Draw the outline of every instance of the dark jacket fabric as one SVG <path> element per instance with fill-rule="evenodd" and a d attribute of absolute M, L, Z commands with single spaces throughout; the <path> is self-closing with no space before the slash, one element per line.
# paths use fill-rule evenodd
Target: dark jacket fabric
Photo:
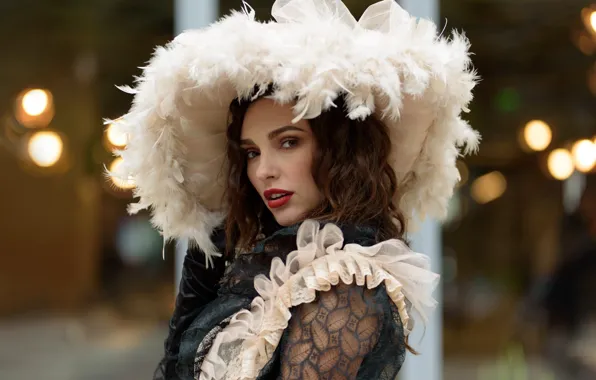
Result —
<path fill-rule="evenodd" d="M 252 252 L 238 255 L 227 268 L 222 259 L 217 265 L 216 270 L 205 268 L 203 254 L 199 251 L 190 251 L 184 262 L 183 276 L 174 314 L 170 323 L 170 330 L 165 345 L 165 355 L 155 373 L 154 380 L 193 380 L 200 371 L 201 364 L 210 349 L 216 334 L 228 325 L 230 317 L 240 310 L 250 308 L 251 301 L 258 295 L 254 287 L 254 277 L 260 274 L 268 275 L 272 259 L 279 258 L 285 261 L 288 254 L 296 249 L 296 239 L 299 225 L 282 228 L 259 242 Z M 394 379 L 401 367 L 405 358 L 406 349 L 404 331 L 397 308 L 390 299 L 382 284 L 365 300 L 378 311 L 378 340 L 363 358 L 358 370 L 357 380 Z M 283 358 L 282 351 L 288 340 L 288 331 L 286 331 L 277 349 L 267 364 L 261 371 L 256 380 L 272 380 L 281 379 L 282 363 Z M 367 227 L 340 226 L 344 235 L 344 244 L 353 243 L 368 246 L 376 244 L 375 230 Z M 225 238 L 216 233 L 216 244 L 225 244 Z"/>
<path fill-rule="evenodd" d="M 181 279 L 179 286 L 179 292 L 176 298 L 175 307 L 172 317 L 169 323 L 169 332 L 164 344 L 164 356 L 154 373 L 153 380 L 178 380 L 179 378 L 176 373 L 176 367 L 182 334 L 187 330 L 198 314 L 202 311 L 205 306 L 216 298 L 219 287 L 219 282 L 223 275 L 225 268 L 225 260 L 221 258 L 214 258 L 215 268 L 206 269 L 204 253 L 198 248 L 193 248 L 188 250 L 184 260 Z M 218 229 L 213 233 L 212 240 L 219 252 L 224 252 L 226 241 L 223 229 Z"/>

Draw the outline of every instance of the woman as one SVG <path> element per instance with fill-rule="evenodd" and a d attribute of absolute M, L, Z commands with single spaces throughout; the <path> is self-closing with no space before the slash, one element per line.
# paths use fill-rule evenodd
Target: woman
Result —
<path fill-rule="evenodd" d="M 429 271 L 428 257 L 411 251 L 403 240 L 406 226 L 417 214 L 442 216 L 459 175 L 454 163 L 462 145 L 474 150 L 479 137 L 459 116 L 469 102 L 476 78 L 470 67 L 467 41 L 457 34 L 450 40 L 438 38 L 434 24 L 412 18 L 391 0 L 374 3 L 357 22 L 339 0 L 277 0 L 271 11 L 277 22 L 256 23 L 252 10 L 234 14 L 206 29 L 183 33 L 165 48 L 159 48 L 133 92 L 136 96 L 131 112 L 120 120 L 130 136 L 121 175 L 134 177 L 139 202 L 130 211 L 151 208 L 154 222 L 166 238 L 188 238 L 196 245 L 186 255 L 181 286 L 165 346 L 166 354 L 154 378 L 175 379 L 394 379 L 403 362 L 415 313 L 424 321 L 434 302 L 432 293 L 439 276 Z"/>

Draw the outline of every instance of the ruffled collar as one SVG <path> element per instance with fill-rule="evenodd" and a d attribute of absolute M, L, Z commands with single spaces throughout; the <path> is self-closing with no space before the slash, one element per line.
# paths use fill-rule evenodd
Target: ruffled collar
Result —
<path fill-rule="evenodd" d="M 377 241 L 376 236 L 377 230 L 372 225 L 368 224 L 332 223 L 342 229 L 341 230 L 344 237 L 344 244 L 356 243 L 365 246 L 375 244 Z M 300 222 L 293 225 L 285 227 L 279 226 L 275 231 L 264 238 L 259 240 L 251 252 L 247 254 L 256 253 L 262 253 L 266 251 L 266 247 L 272 243 L 282 239 L 292 241 L 292 240 L 287 237 L 296 237 L 299 229 L 303 222 Z M 319 223 L 321 228 L 330 223 L 323 221 Z M 295 244 L 295 238 L 292 242 Z M 295 245 L 294 247 L 291 250 L 295 249 Z"/>
<path fill-rule="evenodd" d="M 250 255 L 246 263 L 248 270 L 253 263 L 249 260 L 254 259 L 258 262 L 276 252 L 287 252 L 284 238 L 295 239 L 296 249 L 286 255 L 285 259 L 273 257 L 268 272 L 253 277 L 254 289 L 258 295 L 253 298 L 250 308 L 241 310 L 232 317 L 229 323 L 217 336 L 200 369 L 200 380 L 247 379 L 256 379 L 262 368 L 268 363 L 276 349 L 292 315 L 291 308 L 313 302 L 318 292 L 327 291 L 340 283 L 357 285 L 373 289 L 383 285 L 389 297 L 395 305 L 406 334 L 412 330 L 413 322 L 409 312 L 414 311 L 426 324 L 428 313 L 437 305 L 432 295 L 439 279 L 438 275 L 430 271 L 430 262 L 427 256 L 414 252 L 401 240 L 391 239 L 367 246 L 355 243 L 345 244 L 350 238 L 343 233 L 355 233 L 352 238 L 363 239 L 362 235 L 375 231 L 362 226 L 340 228 L 332 223 L 327 223 L 322 229 L 319 222 L 306 219 L 297 230 L 294 226 L 281 229 L 259 244 L 258 249 L 263 249 L 263 253 Z M 246 258 L 239 258 L 233 266 L 237 268 L 240 280 L 248 280 L 248 273 L 235 264 L 243 262 Z M 277 247 L 277 239 L 282 239 L 283 243 Z M 271 249 L 271 253 L 267 253 L 268 243 Z"/>
<path fill-rule="evenodd" d="M 254 295 L 253 281 L 256 276 L 268 273 L 273 260 L 278 258 L 285 262 L 288 255 L 297 249 L 297 242 L 299 230 L 303 223 L 312 223 L 312 221 L 306 221 L 285 227 L 279 226 L 275 231 L 258 241 L 251 251 L 243 253 L 239 253 L 226 269 L 225 273 L 220 283 L 219 294 L 232 293 L 238 293 Z M 343 244 L 356 244 L 366 247 L 379 243 L 376 239 L 376 229 L 368 225 L 341 224 L 340 228 L 343 235 Z M 319 223 L 321 229 L 327 224 L 338 224 L 327 222 Z"/>

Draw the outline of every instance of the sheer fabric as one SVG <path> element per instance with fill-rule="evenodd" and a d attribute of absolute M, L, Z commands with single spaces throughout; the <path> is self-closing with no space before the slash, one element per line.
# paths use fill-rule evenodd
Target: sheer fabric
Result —
<path fill-rule="evenodd" d="M 318 293 L 330 291 L 335 285 L 354 283 L 358 286 L 373 289 L 383 285 L 388 295 L 397 308 L 404 327 L 409 330 L 414 325 L 409 313 L 413 311 L 425 322 L 427 314 L 437 303 L 431 295 L 438 281 L 438 275 L 429 270 L 430 264 L 427 256 L 414 252 L 402 241 L 395 239 L 384 240 L 371 246 L 356 244 L 345 244 L 344 233 L 341 228 L 333 224 L 327 224 L 321 228 L 320 223 L 312 220 L 302 222 L 297 233 L 296 244 L 297 248 L 288 254 L 285 261 L 277 257 L 272 260 L 268 275 L 257 275 L 254 280 L 254 287 L 260 296 L 254 298 L 249 309 L 234 314 L 229 324 L 217 336 L 201 367 L 200 380 L 256 380 L 261 370 L 268 364 L 279 344 L 284 332 L 288 329 L 293 307 L 315 302 Z M 409 308 L 406 298 L 411 302 Z"/>
<path fill-rule="evenodd" d="M 381 304 L 377 304 L 374 299 L 374 291 L 357 286 L 341 284 L 326 292 L 321 293 L 317 301 L 297 307 L 291 318 L 288 330 L 288 338 L 283 347 L 281 370 L 282 379 L 295 379 L 314 380 L 333 379 L 342 380 L 355 379 L 364 358 L 371 353 L 378 342 L 383 320 L 383 309 Z"/>
<path fill-rule="evenodd" d="M 346 361 L 345 367 L 350 368 L 352 365 L 352 372 L 345 373 L 340 370 L 324 372 L 325 368 L 320 355 L 317 363 L 319 367 L 315 379 L 331 379 L 382 380 L 395 380 L 405 359 L 406 352 L 404 328 L 399 317 L 399 313 L 394 304 L 387 295 L 383 285 L 369 291 L 362 288 L 354 287 L 358 292 L 362 292 L 363 298 L 368 307 L 373 306 L 373 313 L 378 315 L 379 326 L 374 347 L 362 359 L 356 374 L 354 374 L 357 360 Z M 268 364 L 264 367 L 257 380 L 309 379 L 308 375 L 314 375 L 307 367 L 292 371 L 290 370 L 297 365 L 292 359 L 291 347 L 297 347 L 292 342 L 290 336 L 294 334 L 294 324 L 302 326 L 305 319 L 296 319 L 302 312 L 299 307 L 292 310 L 293 320 L 285 333 L 277 350 Z M 302 306 L 306 310 L 322 302 L 319 297 L 319 301 Z M 313 340 L 313 350 L 318 349 Z M 336 344 L 330 337 L 330 345 Z M 339 292 L 335 288 L 329 292 Z M 302 342 L 306 336 L 301 334 Z M 312 362 L 313 358 L 306 359 Z M 326 293 L 320 293 L 321 297 Z"/>
<path fill-rule="evenodd" d="M 381 283 L 376 289 L 368 289 L 354 285 L 339 285 L 326 292 L 318 292 L 313 302 L 292 308 L 290 321 L 270 359 L 257 375 L 256 380 L 303 379 L 355 379 L 359 380 L 394 379 L 402 365 L 405 355 L 404 329 L 399 312 Z M 199 378 L 205 357 L 209 352 L 218 333 L 227 327 L 231 316 L 240 311 L 249 308 L 252 300 L 258 295 L 254 286 L 254 278 L 259 275 L 268 275 L 272 261 L 277 258 L 284 260 L 296 247 L 298 225 L 281 229 L 259 243 L 251 253 L 239 255 L 227 268 L 220 282 L 217 297 L 200 308 L 191 325 L 172 334 L 181 337 L 179 352 L 169 359 L 175 371 L 158 379 L 173 380 L 190 380 Z M 375 230 L 367 227 L 341 226 L 345 244 L 355 243 L 364 246 L 370 246 L 376 243 Z M 295 360 L 299 351 L 307 358 L 299 363 Z M 334 367 L 326 371 L 332 362 Z"/>

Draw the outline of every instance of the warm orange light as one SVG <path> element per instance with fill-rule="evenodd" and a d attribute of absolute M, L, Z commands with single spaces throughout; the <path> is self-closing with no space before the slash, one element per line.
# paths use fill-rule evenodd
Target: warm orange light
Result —
<path fill-rule="evenodd" d="M 595 35 L 596 33 L 596 5 L 586 8 L 584 8 L 581 12 L 581 17 L 585 27 L 587 31 L 593 35 Z"/>
<path fill-rule="evenodd" d="M 564 180 L 568 178 L 573 174 L 574 170 L 574 165 L 573 158 L 571 154 L 568 150 L 564 149 L 556 149 L 551 152 L 548 157 L 547 162 L 548 170 L 552 177 L 558 180 Z"/>
<path fill-rule="evenodd" d="M 584 172 L 588 172 L 592 170 L 596 163 L 596 145 L 592 141 L 587 139 L 582 140 L 578 141 L 573 145 L 571 153 L 574 161 L 575 167 L 578 171 Z"/>
<path fill-rule="evenodd" d="M 497 199 L 503 195 L 507 186 L 507 182 L 503 174 L 497 171 L 494 171 L 478 178 L 472 183 L 471 190 L 471 195 L 476 202 L 480 204 L 485 204 Z"/>
<path fill-rule="evenodd" d="M 546 149 L 550 144 L 552 140 L 552 133 L 551 129 L 547 123 L 541 120 L 532 120 L 525 125 L 523 133 L 525 143 L 531 150 L 536 151 L 542 151 Z"/>
<path fill-rule="evenodd" d="M 28 143 L 28 153 L 32 161 L 37 165 L 41 167 L 50 167 L 57 163 L 62 155 L 63 149 L 63 141 L 58 133 L 51 131 L 40 131 L 32 135 Z"/>
<path fill-rule="evenodd" d="M 133 189 L 135 186 L 134 180 L 131 178 L 123 179 L 118 177 L 114 174 L 112 174 L 110 177 L 114 185 L 118 188 L 127 190 L 129 189 Z M 124 160 L 120 157 L 114 159 L 110 165 L 109 169 L 109 173 L 117 173 Z"/>
<path fill-rule="evenodd" d="M 32 116 L 36 116 L 40 115 L 45 111 L 46 111 L 49 105 L 50 99 L 47 91 L 39 89 L 34 89 L 26 92 L 22 99 L 21 104 L 24 110 L 28 115 Z"/>
<path fill-rule="evenodd" d="M 48 126 L 53 118 L 54 114 L 53 96 L 48 90 L 40 89 L 30 89 L 24 91 L 18 96 L 15 109 L 15 118 L 24 126 L 32 128 L 37 127 L 44 127 Z"/>
<path fill-rule="evenodd" d="M 126 146 L 128 142 L 128 138 L 127 134 L 123 132 L 119 123 L 116 122 L 109 124 L 106 130 L 106 136 L 109 143 L 113 146 L 118 148 L 122 148 Z"/>
<path fill-rule="evenodd" d="M 583 54 L 588 55 L 592 55 L 594 52 L 595 47 L 593 42 L 591 36 L 586 33 L 581 33 L 579 37 L 577 39 L 577 45 L 579 49 Z"/>

